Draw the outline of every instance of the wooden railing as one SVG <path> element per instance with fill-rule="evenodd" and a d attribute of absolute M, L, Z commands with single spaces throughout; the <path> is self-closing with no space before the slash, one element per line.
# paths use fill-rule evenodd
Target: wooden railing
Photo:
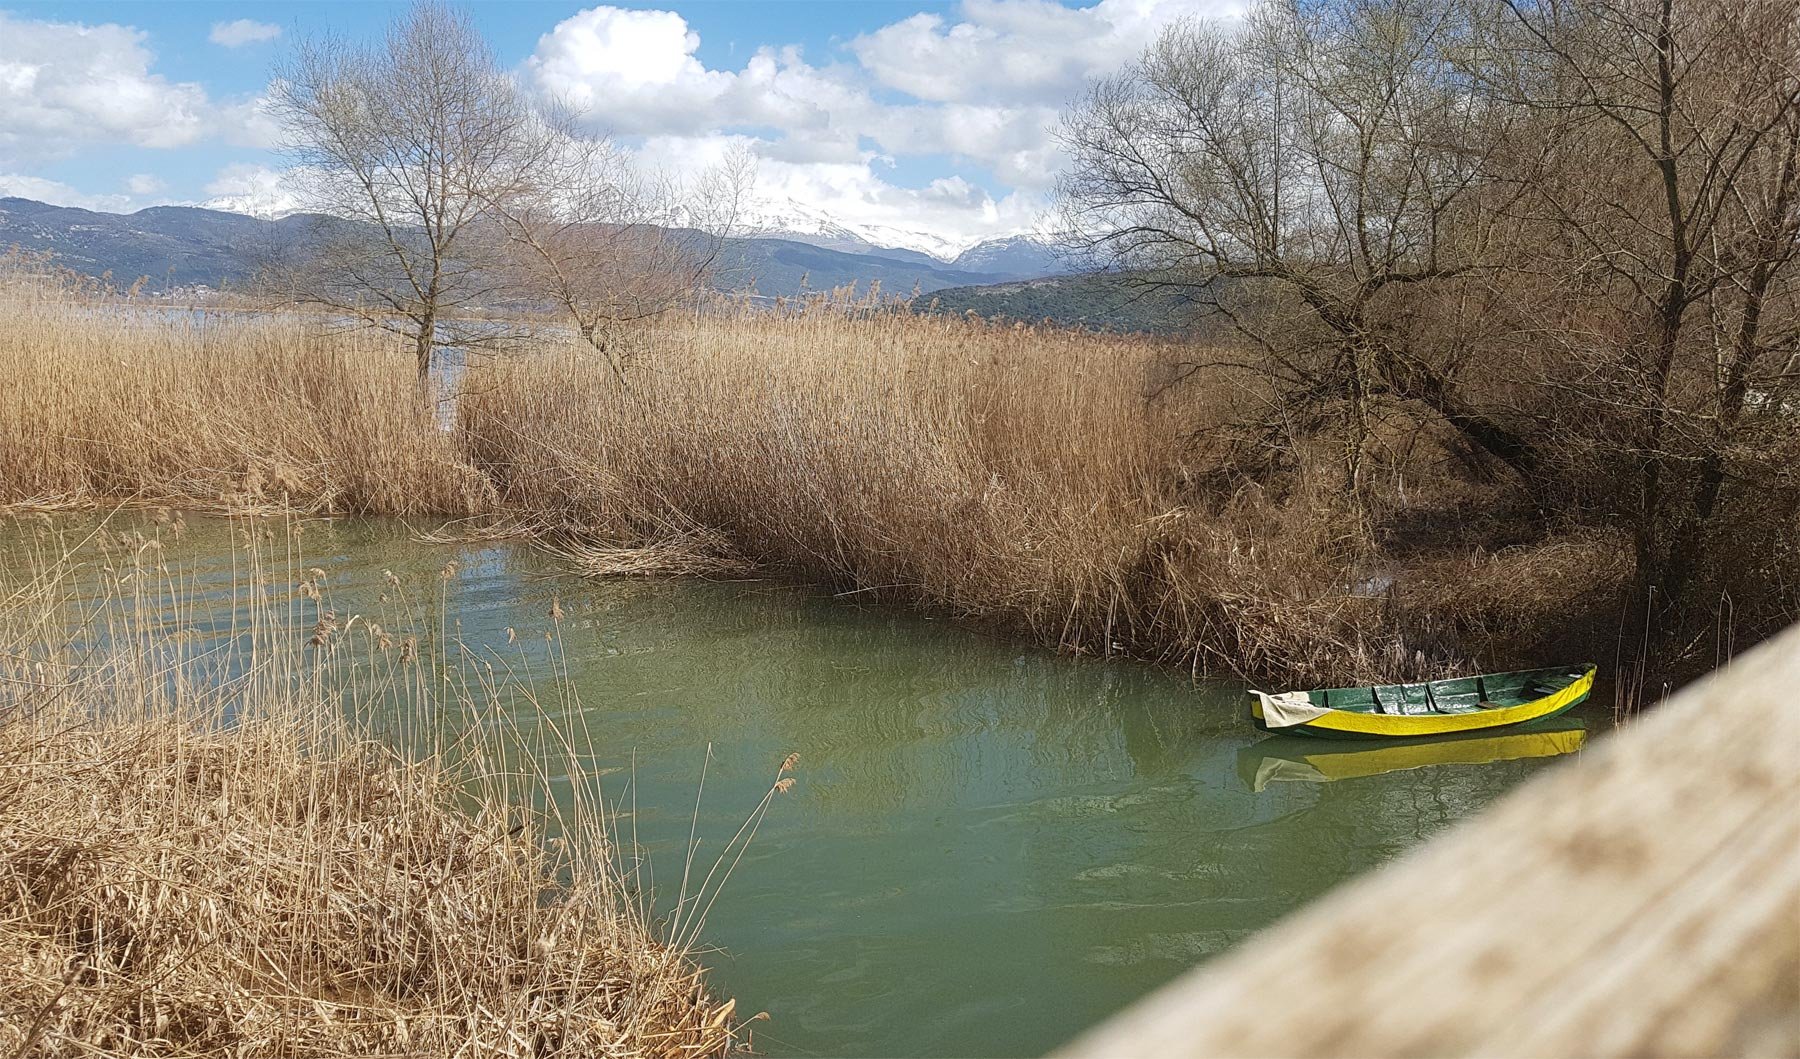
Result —
<path fill-rule="evenodd" d="M 1178 980 L 1067 1046 L 1068 1057 L 1283 1056 L 1550 1056 L 1749 1055 L 1800 1056 L 1800 626 L 1667 701 L 1581 757 L 1549 769 L 1484 812 Z"/>

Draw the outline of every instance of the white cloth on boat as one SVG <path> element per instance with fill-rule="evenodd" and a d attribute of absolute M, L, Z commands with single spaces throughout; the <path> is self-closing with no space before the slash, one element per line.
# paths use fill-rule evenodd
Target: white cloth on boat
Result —
<path fill-rule="evenodd" d="M 1301 691 L 1273 694 L 1252 690 L 1252 694 L 1257 695 L 1261 703 L 1264 723 L 1271 728 L 1293 727 L 1332 712 L 1325 707 L 1314 705 L 1306 692 Z"/>

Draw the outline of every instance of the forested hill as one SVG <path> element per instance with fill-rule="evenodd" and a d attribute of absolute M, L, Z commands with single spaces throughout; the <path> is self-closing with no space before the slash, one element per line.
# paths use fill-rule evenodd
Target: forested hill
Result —
<path fill-rule="evenodd" d="M 271 222 L 239 214 L 201 208 L 173 206 L 152 207 L 124 215 L 57 206 L 22 198 L 0 198 L 0 252 L 16 246 L 22 250 L 52 252 L 56 264 L 94 277 L 109 274 L 121 287 L 145 276 L 151 289 L 204 285 L 218 289 L 243 278 L 257 259 L 257 249 L 300 237 L 312 221 L 308 216 L 297 215 Z"/>
<path fill-rule="evenodd" d="M 804 291 L 828 291 L 854 282 L 859 293 L 867 293 L 876 282 L 884 295 L 907 296 L 917 289 L 921 294 L 961 285 L 991 282 L 995 277 L 882 254 L 843 252 L 785 239 L 761 237 L 729 240 L 721 250 L 715 274 L 716 285 L 727 290 L 750 288 L 763 295 L 791 296 Z"/>
<path fill-rule="evenodd" d="M 1159 333 L 1189 332 L 1197 321 L 1193 308 L 1172 292 L 1147 289 L 1116 273 L 1060 276 L 941 289 L 914 302 L 916 312 L 971 313 L 990 319 L 1009 319 L 1035 323 L 1043 321 L 1104 331 Z"/>

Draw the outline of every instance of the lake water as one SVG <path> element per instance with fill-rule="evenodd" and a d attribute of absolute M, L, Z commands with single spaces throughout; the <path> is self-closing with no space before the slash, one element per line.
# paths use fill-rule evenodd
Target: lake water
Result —
<path fill-rule="evenodd" d="M 1241 684 L 1204 685 L 1143 665 L 1071 659 L 955 626 L 773 582 L 583 581 L 520 545 L 423 545 L 394 523 L 342 521 L 309 525 L 303 563 L 327 569 L 332 603 L 343 616 L 376 606 L 387 569 L 426 599 L 447 583 L 447 611 L 468 643 L 504 645 L 510 627 L 540 655 L 552 597 L 560 599 L 568 671 L 615 796 L 635 773 L 637 815 L 623 822 L 653 859 L 657 896 L 666 908 L 678 884 L 702 765 L 711 754 L 698 821 L 703 866 L 732 834 L 790 751 L 802 756 L 795 789 L 778 798 L 706 924 L 713 992 L 738 998 L 738 1013 L 769 1012 L 753 1029 L 756 1050 L 774 1056 L 1038 1055 L 1331 888 L 1473 813 L 1583 738 L 1567 729 L 1384 757 L 1362 746 L 1265 737 L 1247 724 Z M 195 520 L 170 558 L 209 585 L 229 583 L 233 560 L 225 524 Z M 0 525 L 0 561 L 17 561 L 21 530 Z"/>

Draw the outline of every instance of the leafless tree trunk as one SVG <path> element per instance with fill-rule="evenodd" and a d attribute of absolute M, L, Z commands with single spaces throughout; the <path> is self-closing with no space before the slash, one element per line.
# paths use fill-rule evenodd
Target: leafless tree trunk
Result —
<path fill-rule="evenodd" d="M 394 22 L 380 42 L 365 46 L 333 38 L 304 42 L 279 72 L 271 92 L 308 206 L 321 217 L 299 284 L 307 301 L 340 315 L 400 334 L 414 346 L 420 379 L 427 377 L 436 346 L 480 342 L 492 331 L 467 321 L 501 293 L 496 238 L 485 221 L 488 204 L 505 200 L 526 184 L 545 138 L 535 134 L 540 120 L 496 61 L 484 39 L 465 15 L 437 3 L 420 3 Z"/>
<path fill-rule="evenodd" d="M 1771 293 L 1793 259 L 1794 129 L 1800 106 L 1794 0 L 1714 4 L 1683 0 L 1576 0 L 1562 4 L 1503 0 L 1507 18 L 1490 43 L 1508 60 L 1489 68 L 1482 90 L 1515 105 L 1550 115 L 1587 148 L 1586 164 L 1524 174 L 1518 181 L 1538 214 L 1548 216 L 1578 254 L 1570 270 L 1605 274 L 1627 316 L 1641 321 L 1622 350 L 1592 350 L 1597 377 L 1619 380 L 1621 392 L 1612 394 L 1632 418 L 1627 453 L 1636 497 L 1631 519 L 1641 612 L 1653 594 L 1681 597 L 1692 575 L 1698 536 L 1713 516 L 1724 479 L 1725 454 L 1756 372 L 1770 351 L 1758 338 Z M 1741 299 L 1737 339 L 1711 373 L 1717 383 L 1703 400 L 1683 383 L 1718 344 L 1696 310 L 1736 291 Z M 1692 466 L 1699 469 L 1690 490 L 1670 480 Z"/>

